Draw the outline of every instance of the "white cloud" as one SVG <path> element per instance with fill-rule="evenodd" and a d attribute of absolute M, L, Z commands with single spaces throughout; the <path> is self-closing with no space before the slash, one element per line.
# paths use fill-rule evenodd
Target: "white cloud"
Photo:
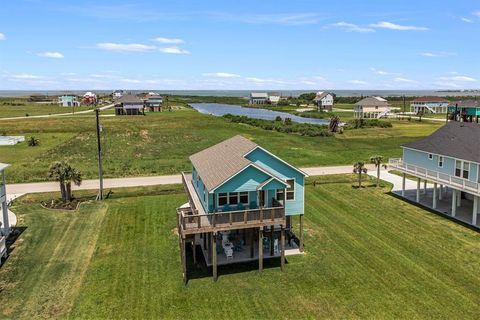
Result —
<path fill-rule="evenodd" d="M 417 83 L 417 81 L 410 79 L 408 79 L 400 77 L 398 77 L 394 78 L 395 83 L 396 82 L 407 83 Z"/>
<path fill-rule="evenodd" d="M 476 11 L 471 13 L 473 14 L 471 15 L 477 16 L 475 17 L 480 17 L 480 11 Z"/>
<path fill-rule="evenodd" d="M 459 19 L 462 21 L 468 23 L 473 23 L 474 21 L 473 20 L 468 18 L 463 17 Z"/>
<path fill-rule="evenodd" d="M 456 54 L 449 52 L 421 52 L 420 55 L 427 57 L 446 57 L 451 56 Z"/>
<path fill-rule="evenodd" d="M 465 82 L 477 82 L 478 80 L 472 77 L 468 76 L 460 75 L 456 75 L 458 76 L 446 77 L 440 77 L 439 80 L 444 81 Z"/>
<path fill-rule="evenodd" d="M 41 79 L 42 77 L 30 74 L 17 74 L 9 76 L 14 79 L 32 80 L 37 79 Z"/>
<path fill-rule="evenodd" d="M 185 43 L 185 41 L 181 39 L 177 38 L 172 38 L 158 37 L 153 39 L 155 41 L 164 44 L 181 44 Z"/>
<path fill-rule="evenodd" d="M 62 53 L 58 52 L 47 52 L 49 51 L 45 52 L 37 53 L 37 56 L 42 57 L 57 59 L 61 59 L 65 57 L 64 56 Z"/>
<path fill-rule="evenodd" d="M 344 22 L 342 21 L 343 22 L 338 22 L 330 25 L 330 27 L 336 27 L 344 30 L 350 32 L 357 32 L 362 33 L 375 32 L 375 30 L 371 28 L 365 27 L 364 27 L 351 23 Z"/>
<path fill-rule="evenodd" d="M 228 78 L 236 78 L 241 77 L 240 75 L 232 73 L 220 72 L 216 72 L 218 73 L 204 73 L 203 76 L 210 77 Z"/>
<path fill-rule="evenodd" d="M 378 28 L 394 30 L 401 31 L 425 31 L 430 29 L 423 27 L 408 25 L 401 25 L 389 22 L 383 21 L 382 21 L 375 24 L 371 24 L 370 27 L 374 28 Z"/>
<path fill-rule="evenodd" d="M 387 72 L 387 71 L 375 68 L 374 69 L 373 67 L 369 69 L 376 74 L 381 75 L 400 75 L 400 73 Z"/>
<path fill-rule="evenodd" d="M 128 44 L 114 43 L 98 43 L 96 46 L 97 48 L 110 51 L 123 52 L 147 52 L 156 49 L 156 47 L 154 46 L 147 45 L 135 43 Z"/>
<path fill-rule="evenodd" d="M 365 81 L 359 80 L 349 80 L 348 83 L 355 85 L 369 85 L 369 83 Z"/>
<path fill-rule="evenodd" d="M 0 40 L 6 40 L 6 38 L 5 34 L 1 33 L 0 34 Z"/>
<path fill-rule="evenodd" d="M 164 53 L 171 54 L 190 54 L 190 52 L 184 49 L 177 47 L 163 47 L 165 48 L 160 48 L 159 51 Z"/>
<path fill-rule="evenodd" d="M 283 14 L 237 14 L 223 13 L 219 12 L 217 13 L 210 13 L 211 16 L 222 20 L 229 21 L 235 21 L 244 23 L 255 24 L 265 24 L 296 25 L 304 25 L 315 24 L 319 23 L 320 19 L 319 14 L 311 13 Z"/>

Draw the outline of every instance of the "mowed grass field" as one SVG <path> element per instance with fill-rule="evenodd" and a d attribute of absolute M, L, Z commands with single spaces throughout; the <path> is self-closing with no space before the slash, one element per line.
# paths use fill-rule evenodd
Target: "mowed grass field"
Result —
<path fill-rule="evenodd" d="M 267 267 L 260 275 L 255 267 L 225 267 L 219 269 L 220 275 L 216 284 L 207 272 L 198 271 L 185 288 L 182 283 L 178 241 L 175 232 L 175 208 L 187 200 L 180 186 L 116 190 L 112 198 L 102 203 L 84 204 L 78 212 L 48 211 L 35 202 L 53 195 L 34 195 L 22 199 L 12 208 L 19 216 L 19 225 L 25 228 L 7 262 L 0 270 L 0 316 L 18 319 L 55 317 L 74 318 L 142 319 L 146 318 L 207 319 L 227 317 L 248 319 L 309 318 L 412 318 L 477 319 L 480 302 L 480 234 L 476 232 L 389 195 L 389 187 L 375 188 L 371 186 L 360 190 L 352 187 L 356 177 L 349 175 L 309 178 L 306 190 L 305 237 L 306 254 L 287 258 L 286 270 L 282 273 L 275 262 L 266 262 Z"/>
<path fill-rule="evenodd" d="M 74 110 L 70 107 L 65 107 L 54 104 L 41 104 L 30 102 L 26 99 L 20 98 L 16 99 L 8 98 L 0 98 L 0 118 L 23 117 L 28 116 L 45 115 L 52 114 L 69 113 Z M 80 107 L 76 107 L 74 111 L 79 111 L 92 109 L 92 107 L 86 106 L 82 106 Z"/>
<path fill-rule="evenodd" d="M 184 108 L 171 112 L 149 113 L 145 116 L 121 117 L 101 117 L 103 129 L 102 136 L 104 173 L 105 177 L 146 176 L 151 175 L 177 174 L 183 170 L 190 170 L 188 156 L 230 137 L 240 134 L 253 140 L 276 154 L 285 160 L 299 167 L 334 165 L 349 165 L 360 160 L 367 161 L 373 154 L 379 154 L 387 158 L 401 156 L 401 144 L 429 135 L 443 124 L 423 122 L 393 121 L 393 128 L 378 128 L 346 130 L 344 134 L 338 134 L 334 137 L 308 137 L 265 130 L 244 124 L 233 124 L 222 118 L 201 114 L 191 109 Z M 29 147 L 24 143 L 14 146 L 0 146 L 0 162 L 11 163 L 12 167 L 7 170 L 7 179 L 8 183 L 42 181 L 47 180 L 47 171 L 52 162 L 61 159 L 66 159 L 83 173 L 84 178 L 97 178 L 97 168 L 95 119 L 93 114 L 68 117 L 33 119 L 20 119 L 1 122 L 1 130 L 8 135 L 17 135 L 34 136 L 40 139 L 40 147 Z"/>

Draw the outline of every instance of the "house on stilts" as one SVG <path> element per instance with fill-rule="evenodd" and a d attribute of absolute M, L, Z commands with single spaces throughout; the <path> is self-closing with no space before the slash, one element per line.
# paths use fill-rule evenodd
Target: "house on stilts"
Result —
<path fill-rule="evenodd" d="M 450 217 L 468 224 L 476 228 L 480 228 L 478 220 L 480 189 L 480 149 L 475 141 L 480 141 L 480 125 L 475 123 L 451 121 L 426 138 L 403 145 L 403 159 L 390 159 L 389 164 L 390 168 L 401 171 L 403 175 L 403 180 L 401 196 L 437 211 Z M 416 188 L 412 190 L 405 189 L 407 175 L 414 176 L 416 180 Z"/>
<path fill-rule="evenodd" d="M 280 266 L 283 271 L 286 254 L 300 254 L 303 250 L 304 183 L 306 174 L 255 143 L 241 136 L 236 136 L 190 156 L 192 173 L 182 173 L 183 185 L 189 201 L 177 210 L 177 223 L 184 282 L 188 279 L 186 247 L 191 245 L 195 264 L 197 255 L 200 249 L 207 266 L 212 268 L 213 278 L 217 280 L 217 265 L 253 261 L 258 261 L 259 270 L 263 270 L 263 260 L 269 258 L 280 258 Z M 293 217 L 298 217 L 299 228 L 297 236 L 293 232 Z"/>

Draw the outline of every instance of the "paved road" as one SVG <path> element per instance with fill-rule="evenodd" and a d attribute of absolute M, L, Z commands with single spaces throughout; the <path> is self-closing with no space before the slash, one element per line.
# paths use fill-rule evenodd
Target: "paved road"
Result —
<path fill-rule="evenodd" d="M 166 176 L 136 177 L 123 178 L 104 179 L 104 188 L 130 187 L 141 186 L 150 186 L 155 185 L 174 184 L 181 183 L 181 175 L 170 175 Z M 16 197 L 28 193 L 51 192 L 60 190 L 57 182 L 40 182 L 38 183 L 14 184 L 9 184 L 6 186 L 8 194 L 12 197 Z M 300 168 L 309 175 L 321 175 L 352 173 L 352 166 L 333 166 L 329 167 L 322 167 Z M 73 186 L 72 190 L 88 190 L 97 189 L 99 186 L 98 179 L 92 180 L 84 180 L 81 186 Z M 367 165 L 368 170 L 373 170 L 373 165 Z"/>
<path fill-rule="evenodd" d="M 23 119 L 42 118 L 46 118 L 64 116 L 69 116 L 94 112 L 94 109 L 88 109 L 90 110 L 86 110 L 75 112 L 75 114 L 72 114 L 72 112 L 55 114 L 38 115 L 32 116 L 11 117 L 9 118 L 0 118 L 0 120 L 10 120 Z M 113 107 L 114 105 L 115 104 L 112 104 L 98 108 L 101 110 L 105 110 Z"/>

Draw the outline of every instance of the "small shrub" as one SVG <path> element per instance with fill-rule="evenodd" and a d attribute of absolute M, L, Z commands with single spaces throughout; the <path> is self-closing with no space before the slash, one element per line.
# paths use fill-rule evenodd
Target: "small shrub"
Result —
<path fill-rule="evenodd" d="M 34 147 L 39 145 L 40 143 L 39 139 L 33 136 L 32 136 L 28 138 L 27 141 L 28 146 Z"/>

